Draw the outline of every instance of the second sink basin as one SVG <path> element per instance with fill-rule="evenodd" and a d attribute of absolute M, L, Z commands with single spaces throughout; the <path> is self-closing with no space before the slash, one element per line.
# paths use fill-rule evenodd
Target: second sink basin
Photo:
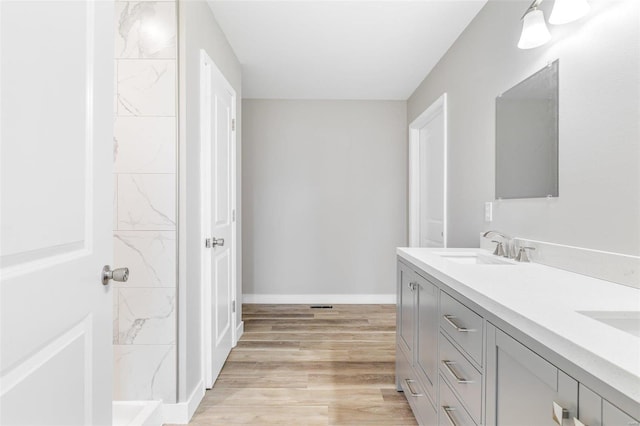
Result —
<path fill-rule="evenodd" d="M 496 256 L 470 252 L 442 252 L 437 254 L 446 260 L 461 264 L 497 265 L 514 265 L 515 263 L 509 260 L 501 258 Z"/>
<path fill-rule="evenodd" d="M 612 327 L 640 338 L 640 311 L 576 311 L 579 313 L 593 319 Z"/>

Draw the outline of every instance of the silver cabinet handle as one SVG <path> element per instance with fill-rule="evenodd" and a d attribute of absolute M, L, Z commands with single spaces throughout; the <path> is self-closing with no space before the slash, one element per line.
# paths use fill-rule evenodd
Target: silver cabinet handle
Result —
<path fill-rule="evenodd" d="M 458 384 L 468 384 L 473 383 L 473 381 L 462 378 L 455 372 L 451 366 L 455 364 L 455 362 L 447 360 L 443 360 L 442 363 L 450 374 L 455 380 Z"/>
<path fill-rule="evenodd" d="M 414 282 L 409 282 L 408 285 L 409 289 L 412 291 L 416 290 L 417 286 L 418 288 L 418 283 Z"/>
<path fill-rule="evenodd" d="M 421 393 L 416 393 L 412 388 L 411 383 L 414 383 L 415 381 L 416 380 L 409 379 L 405 379 L 405 382 L 410 393 L 412 397 L 420 397 L 425 396 Z"/>
<path fill-rule="evenodd" d="M 460 326 L 453 321 L 454 317 L 455 319 L 456 317 L 452 315 L 444 315 L 443 317 L 456 331 L 461 332 L 472 332 L 476 331 L 474 329 L 470 329 L 463 327 Z"/>
<path fill-rule="evenodd" d="M 562 426 L 563 422 L 563 419 L 568 419 L 569 417 L 569 411 L 561 406 L 553 400 L 552 407 L 552 418 L 555 423 L 561 426 Z"/>
<path fill-rule="evenodd" d="M 101 275 L 103 285 L 108 285 L 110 280 L 113 280 L 119 282 L 127 282 L 129 275 L 129 271 L 128 267 L 113 269 L 112 271 L 109 265 L 104 265 L 102 272 L 102 277 Z"/>
<path fill-rule="evenodd" d="M 451 412 L 457 410 L 453 407 L 447 406 L 442 406 L 443 409 L 445 414 L 448 421 L 451 426 L 458 426 L 451 414 Z"/>
<path fill-rule="evenodd" d="M 574 417 L 573 419 L 574 423 L 574 426 L 588 426 L 586 425 L 578 419 Z"/>

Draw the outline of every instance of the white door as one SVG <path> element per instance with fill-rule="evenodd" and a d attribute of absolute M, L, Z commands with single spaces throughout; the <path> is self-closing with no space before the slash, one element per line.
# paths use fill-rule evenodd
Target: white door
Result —
<path fill-rule="evenodd" d="M 411 166 L 410 177 L 410 209 L 411 213 L 410 228 L 410 240 L 411 246 L 425 247 L 446 247 L 446 95 L 444 95 L 415 120 L 410 124 L 410 162 Z"/>
<path fill-rule="evenodd" d="M 205 238 L 205 247 L 203 253 L 203 271 L 205 328 L 205 384 L 208 389 L 212 387 L 230 352 L 233 345 L 234 319 L 234 271 L 233 240 L 234 172 L 234 147 L 235 93 L 211 60 L 203 50 L 201 63 L 202 107 L 201 113 L 202 133 L 203 234 Z"/>
<path fill-rule="evenodd" d="M 113 4 L 105 1 L 20 1 L 0 2 L 0 130 L 0 278 L 0 425 L 111 425 L 112 385 L 111 288 L 101 283 L 101 269 L 112 260 L 111 227 L 112 197 L 111 193 L 113 86 Z"/>

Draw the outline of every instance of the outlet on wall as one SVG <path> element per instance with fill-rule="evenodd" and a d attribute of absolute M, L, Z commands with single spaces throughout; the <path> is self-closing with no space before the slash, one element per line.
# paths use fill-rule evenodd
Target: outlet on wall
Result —
<path fill-rule="evenodd" d="M 486 222 L 491 222 L 493 218 L 493 203 L 491 202 L 485 202 L 485 214 L 484 212 Z"/>

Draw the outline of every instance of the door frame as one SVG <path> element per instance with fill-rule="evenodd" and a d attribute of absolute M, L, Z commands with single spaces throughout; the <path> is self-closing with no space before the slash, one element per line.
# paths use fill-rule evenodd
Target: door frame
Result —
<path fill-rule="evenodd" d="M 448 126 L 447 103 L 447 93 L 444 93 L 415 119 L 409 124 L 409 247 L 420 247 L 420 151 L 419 147 L 420 139 L 420 130 L 435 118 L 440 113 L 442 113 L 444 134 L 443 147 L 444 156 L 443 179 L 443 246 L 445 249 L 448 245 L 448 226 L 447 207 L 448 201 L 447 190 Z"/>
<path fill-rule="evenodd" d="M 208 206 L 211 206 L 210 193 L 202 183 L 207 179 L 211 180 L 210 154 L 211 146 L 210 129 L 212 129 L 211 116 L 207 102 L 207 94 L 210 98 L 212 91 L 211 83 L 214 78 L 221 82 L 225 89 L 232 94 L 232 120 L 236 123 L 237 111 L 237 94 L 215 63 L 209 56 L 204 49 L 200 49 L 200 109 L 199 113 L 200 131 L 200 195 L 200 229 L 201 241 L 199 254 L 201 269 L 200 273 L 201 281 L 201 362 L 202 380 L 205 385 L 211 382 L 208 376 L 207 362 L 211 363 L 212 357 L 212 346 L 210 341 L 212 312 L 208 303 L 212 295 L 211 280 L 207 280 L 206 258 L 210 256 L 211 251 L 205 247 L 204 239 L 211 236 L 205 233 L 210 226 L 206 222 Z M 237 269 L 238 263 L 237 246 L 237 220 L 235 216 L 237 211 L 237 177 L 236 173 L 237 129 L 234 124 L 232 131 L 230 162 L 231 188 L 232 232 L 231 269 L 231 291 L 233 304 L 237 303 Z M 231 325 L 232 347 L 237 345 L 236 306 L 231 313 Z M 206 65 L 209 72 L 203 72 Z M 201 89 L 206 87 L 206 91 Z"/>

